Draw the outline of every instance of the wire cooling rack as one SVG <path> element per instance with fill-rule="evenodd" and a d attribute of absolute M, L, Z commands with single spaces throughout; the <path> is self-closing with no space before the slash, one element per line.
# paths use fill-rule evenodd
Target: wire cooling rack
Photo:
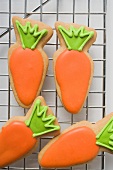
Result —
<path fill-rule="evenodd" d="M 15 41 L 15 37 L 11 19 L 15 15 L 19 16 L 23 18 L 29 18 L 42 21 L 51 26 L 54 30 L 54 34 L 51 40 L 47 44 L 44 48 L 45 51 L 49 57 L 49 67 L 47 75 L 42 89 L 41 94 L 45 99 L 47 103 L 51 108 L 57 117 L 59 122 L 61 126 L 61 131 L 73 124 L 79 121 L 83 120 L 87 120 L 94 123 L 105 116 L 106 104 L 105 100 L 106 92 L 106 85 L 105 81 L 106 77 L 106 14 L 107 0 L 31 0 L 0 0 L 0 128 L 11 117 L 17 115 L 26 115 L 27 110 L 20 107 L 15 100 L 10 84 L 8 73 L 7 59 L 8 57 L 8 49 Z M 97 32 L 97 41 L 93 44 L 89 50 L 89 52 L 93 59 L 95 68 L 94 72 L 93 81 L 90 90 L 89 94 L 82 110 L 79 114 L 75 115 L 69 114 L 63 107 L 57 95 L 54 82 L 54 78 L 52 64 L 52 59 L 53 53 L 57 50 L 59 46 L 59 42 L 54 28 L 54 24 L 56 20 L 67 22 L 74 22 L 95 28 Z M 43 168 L 40 167 L 37 162 L 37 155 L 43 146 L 49 142 L 50 138 L 41 138 L 37 151 L 28 157 L 13 164 L 8 167 L 2 169 L 15 170 L 29 170 L 34 170 L 38 169 L 42 170 Z M 90 163 L 63 169 L 67 170 L 105 170 L 105 153 L 99 153 L 99 155 Z"/>

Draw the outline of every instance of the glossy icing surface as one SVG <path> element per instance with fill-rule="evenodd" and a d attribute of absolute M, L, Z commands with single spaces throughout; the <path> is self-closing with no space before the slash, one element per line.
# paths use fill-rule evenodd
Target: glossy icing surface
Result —
<path fill-rule="evenodd" d="M 68 111 L 72 113 L 76 113 L 79 112 L 82 106 L 83 105 L 88 91 L 89 83 L 91 75 L 91 62 L 85 53 L 72 50 L 71 51 L 67 50 L 65 50 L 59 55 L 56 61 L 55 69 L 56 77 L 57 82 L 60 88 L 62 99 L 63 104 Z"/>
<path fill-rule="evenodd" d="M 3 127 L 1 132 L 0 135 L 0 167 L 3 167 L 19 159 L 29 152 L 35 145 L 37 140 L 36 139 L 32 137 L 32 132 L 25 124 L 25 123 L 19 121 L 15 121 L 4 127 Z"/>
<path fill-rule="evenodd" d="M 84 26 L 82 26 L 79 28 L 75 28 L 71 25 L 69 29 L 70 30 L 66 30 L 63 26 L 59 25 L 61 26 L 58 26 L 58 28 L 60 32 L 64 39 L 68 49 L 71 50 L 75 50 L 82 51 L 83 48 L 88 41 L 94 36 L 94 32 L 92 31 L 90 31 L 86 30 Z"/>
<path fill-rule="evenodd" d="M 29 48 L 23 49 L 21 46 L 14 50 L 10 58 L 9 65 L 15 88 L 17 93 L 17 95 L 19 99 L 23 104 L 27 106 L 31 105 L 35 98 L 36 98 L 37 92 L 39 88 L 42 78 L 44 67 L 43 59 L 41 54 L 40 51 L 36 50 L 32 50 L 28 49 Z"/>
<path fill-rule="evenodd" d="M 46 35 L 47 34 L 47 30 L 45 29 L 44 29 L 40 31 L 38 31 L 38 25 L 36 24 L 32 27 L 30 22 L 26 22 L 26 25 L 23 26 L 18 20 L 16 20 L 16 24 L 18 31 L 19 32 L 22 45 L 23 48 L 26 49 L 24 48 L 29 48 L 33 50 L 34 48 L 35 50 L 36 46 L 42 37 Z"/>
<path fill-rule="evenodd" d="M 85 127 L 79 127 L 71 130 L 62 135 L 53 143 L 47 149 L 43 155 L 41 159 L 40 163 L 42 167 L 51 168 L 66 167 L 78 164 L 84 163 L 91 160 L 97 155 L 99 151 L 99 147 L 96 144 L 96 137 L 93 131 L 89 128 L 84 126 Z"/>
<path fill-rule="evenodd" d="M 107 148 L 113 151 L 113 116 L 109 121 L 97 136 L 96 135 L 97 140 L 96 144 Z"/>
<path fill-rule="evenodd" d="M 27 119 L 26 122 L 25 122 L 27 126 L 29 126 L 33 133 L 33 137 L 39 136 L 53 131 L 59 130 L 60 128 L 59 126 L 54 124 L 56 117 L 51 114 L 47 115 L 48 106 L 41 106 L 41 102 L 39 99 L 35 102 L 34 106 L 31 116 L 28 121 Z"/>

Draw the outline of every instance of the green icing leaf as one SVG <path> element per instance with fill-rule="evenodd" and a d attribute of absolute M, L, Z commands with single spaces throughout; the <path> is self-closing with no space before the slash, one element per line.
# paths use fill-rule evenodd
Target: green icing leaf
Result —
<path fill-rule="evenodd" d="M 97 139 L 96 144 L 107 148 L 113 151 L 113 116 L 102 130 L 96 137 Z"/>
<path fill-rule="evenodd" d="M 113 133 L 110 137 L 110 140 L 113 140 Z"/>
<path fill-rule="evenodd" d="M 41 103 L 40 99 L 39 101 L 38 99 L 35 103 L 32 113 L 28 121 L 27 119 L 25 122 L 26 125 L 30 127 L 30 128 L 33 132 L 33 137 L 39 136 L 53 131 L 61 129 L 60 128 L 60 126 L 56 125 L 54 125 L 54 120 L 55 122 L 56 117 L 50 114 L 51 115 L 47 115 L 48 106 L 42 106 L 40 105 Z"/>
<path fill-rule="evenodd" d="M 79 28 L 75 28 L 71 25 L 69 29 L 70 30 L 66 30 L 63 26 L 59 25 L 61 26 L 58 26 L 58 28 L 60 32 L 64 39 L 68 49 L 71 50 L 83 51 L 82 50 L 83 48 L 88 41 L 93 37 L 94 33 L 93 31 L 89 31 L 85 29 L 86 28 L 82 26 Z"/>
<path fill-rule="evenodd" d="M 36 46 L 41 39 L 41 38 L 47 34 L 47 30 L 45 29 L 42 30 L 38 32 L 38 26 L 36 23 L 32 29 L 31 24 L 30 22 L 26 22 L 26 25 L 25 26 L 21 25 L 21 24 L 17 19 L 16 21 L 16 26 L 18 30 L 20 37 L 22 45 L 23 48 L 26 49 L 24 48 L 29 48 L 33 50 L 34 48 L 35 50 Z"/>

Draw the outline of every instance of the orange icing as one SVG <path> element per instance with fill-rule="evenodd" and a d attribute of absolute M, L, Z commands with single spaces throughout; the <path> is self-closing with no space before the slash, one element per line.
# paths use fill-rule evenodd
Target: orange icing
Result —
<path fill-rule="evenodd" d="M 0 167 L 3 167 L 19 159 L 30 151 L 35 145 L 37 141 L 36 139 L 32 137 L 32 133 L 31 129 L 26 126 L 25 123 L 18 121 L 16 121 L 11 123 L 5 127 L 2 127 L 2 130 L 0 134 Z"/>
<path fill-rule="evenodd" d="M 56 75 L 56 79 L 61 91 L 62 101 L 65 107 L 68 111 L 72 113 L 76 113 L 79 112 L 84 103 L 87 93 L 89 85 L 89 83 L 91 75 L 91 63 L 89 59 L 86 55 L 85 53 L 72 50 L 70 51 L 66 49 L 63 53 L 62 52 L 58 58 L 57 57 L 55 69 Z"/>
<path fill-rule="evenodd" d="M 44 67 L 43 59 L 41 53 L 37 49 L 33 50 L 27 48 L 25 49 L 21 48 L 23 47 L 18 47 L 18 48 L 14 50 L 10 58 L 9 65 L 13 80 L 14 84 L 17 94 L 17 95 L 19 99 L 24 105 L 29 106 L 34 100 L 36 98 L 37 92 L 39 88 L 42 78 Z"/>
<path fill-rule="evenodd" d="M 65 167 L 66 167 L 78 164 L 84 163 L 91 160 L 97 155 L 99 151 L 99 147 L 96 144 L 96 137 L 94 133 L 90 128 L 86 127 L 80 127 L 71 130 L 61 135 L 55 142 L 50 145 L 43 155 L 41 160 L 40 163 L 42 167 L 52 168 Z"/>

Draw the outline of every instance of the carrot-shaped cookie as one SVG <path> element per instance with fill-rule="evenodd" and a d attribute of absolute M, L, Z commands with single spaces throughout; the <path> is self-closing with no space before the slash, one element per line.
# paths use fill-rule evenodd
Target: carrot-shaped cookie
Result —
<path fill-rule="evenodd" d="M 67 111 L 71 112 L 72 113 L 78 113 L 81 109 L 84 103 L 88 93 L 90 86 L 93 74 L 93 63 L 92 59 L 88 53 L 89 52 L 87 52 L 89 48 L 95 40 L 96 38 L 96 33 L 94 29 L 85 26 L 81 26 L 76 24 L 66 24 L 62 22 L 56 22 L 55 26 L 59 38 L 60 44 L 61 47 L 55 53 L 53 57 L 54 63 L 54 69 L 55 79 L 57 91 L 62 103 Z"/>
<path fill-rule="evenodd" d="M 34 102 L 34 103 L 31 108 L 28 112 L 25 117 L 20 116 L 11 118 L 2 128 L 0 132 L 0 167 L 3 167 L 8 165 L 24 157 L 33 152 L 33 150 L 37 147 L 38 143 L 38 138 L 39 140 L 40 136 L 45 135 L 55 136 L 59 134 L 60 132 L 60 127 L 55 116 L 53 114 L 51 110 L 46 104 L 44 100 L 40 95 Z"/>
<path fill-rule="evenodd" d="M 100 151 L 104 151 L 113 154 L 113 113 L 112 113 L 107 116 L 95 124 L 92 124 L 87 121 L 83 121 L 71 126 L 63 132 L 58 136 L 51 140 L 41 151 L 38 156 L 38 160 L 40 165 L 45 168 L 56 168 L 67 167 L 80 164 L 86 163 L 90 161 L 96 157 L 99 152 Z"/>
<path fill-rule="evenodd" d="M 16 43 L 10 47 L 8 56 L 9 73 L 11 85 L 12 88 L 16 99 L 19 104 L 20 105 L 25 108 L 29 108 L 33 102 L 34 100 L 39 94 L 45 78 L 48 66 L 48 58 L 44 51 L 43 52 L 43 47 L 51 37 L 53 32 L 51 27 L 48 26 L 41 22 L 34 21 L 29 19 L 22 19 L 18 17 L 13 17 L 12 21 L 13 21 L 14 28 L 16 37 Z"/>

